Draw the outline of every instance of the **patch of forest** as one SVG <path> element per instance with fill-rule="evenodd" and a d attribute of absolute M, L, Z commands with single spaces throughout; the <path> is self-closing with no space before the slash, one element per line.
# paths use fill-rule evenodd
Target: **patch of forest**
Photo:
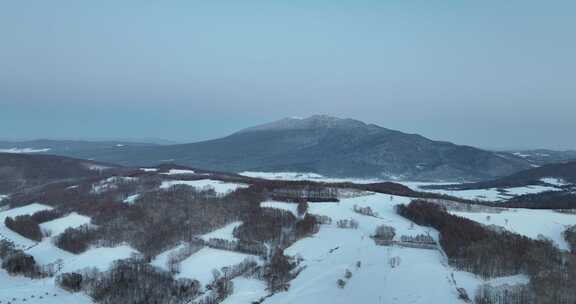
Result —
<path fill-rule="evenodd" d="M 525 274 L 530 277 L 530 288 L 520 288 L 513 291 L 507 290 L 501 291 L 507 294 L 505 303 L 571 304 L 576 302 L 576 255 L 559 250 L 551 242 L 543 240 L 535 240 L 506 231 L 497 232 L 471 220 L 450 214 L 441 206 L 416 199 L 409 204 L 398 206 L 397 213 L 419 225 L 432 227 L 440 232 L 440 243 L 448 258 L 450 265 L 458 269 L 474 273 L 485 278 L 492 278 L 510 275 Z M 477 299 L 477 303 L 502 303 L 491 301 L 497 298 L 501 298 L 499 294 L 487 293 L 478 293 L 488 297 Z"/>

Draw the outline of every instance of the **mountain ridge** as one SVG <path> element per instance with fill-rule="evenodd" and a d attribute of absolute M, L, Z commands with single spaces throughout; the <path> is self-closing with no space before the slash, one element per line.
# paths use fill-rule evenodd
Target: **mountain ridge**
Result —
<path fill-rule="evenodd" d="M 172 145 L 130 145 L 100 149 L 96 151 L 85 150 L 79 151 L 50 151 L 49 153 L 115 163 L 128 166 L 172 163 L 211 170 L 240 172 L 245 171 L 280 171 L 311 172 L 329 176 L 372 177 L 391 179 L 470 181 L 489 179 L 510 174 L 530 167 L 526 160 L 510 154 L 487 151 L 469 146 L 457 145 L 449 142 L 432 140 L 418 134 L 410 134 L 349 118 L 340 118 L 324 115 L 314 115 L 307 118 L 288 118 L 240 130 L 225 137 L 200 142 Z"/>

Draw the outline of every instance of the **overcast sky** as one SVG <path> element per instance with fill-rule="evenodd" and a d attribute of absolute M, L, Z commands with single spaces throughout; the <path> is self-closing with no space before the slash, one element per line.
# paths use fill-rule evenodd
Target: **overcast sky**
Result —
<path fill-rule="evenodd" d="M 319 113 L 354 118 L 386 127 L 438 139 L 488 148 L 576 148 L 576 0 L 535 1 L 531 0 L 436 1 L 424 0 L 238 1 L 103 1 L 35 1 L 19 0 L 0 2 L 0 138 L 161 138 L 179 141 L 193 141 L 222 136 L 241 128 L 290 116 L 306 116 Z"/>

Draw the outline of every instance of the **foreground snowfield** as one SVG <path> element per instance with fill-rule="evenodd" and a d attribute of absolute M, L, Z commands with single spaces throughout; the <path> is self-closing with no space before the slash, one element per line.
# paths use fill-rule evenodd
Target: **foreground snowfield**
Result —
<path fill-rule="evenodd" d="M 359 223 L 359 229 L 339 229 L 334 225 L 323 225 L 318 233 L 312 237 L 301 240 L 286 250 L 286 254 L 303 257 L 306 268 L 291 284 L 290 291 L 283 293 L 279 293 L 267 299 L 264 303 L 410 303 L 463 303 L 458 297 L 457 288 L 464 288 L 470 297 L 474 297 L 477 286 L 486 282 L 472 274 L 453 270 L 448 266 L 441 250 L 376 245 L 370 236 L 378 225 L 393 226 L 396 230 L 396 241 L 403 235 L 427 234 L 438 240 L 437 232 L 426 227 L 420 227 L 397 215 L 394 210 L 394 205 L 410 203 L 411 198 L 378 194 L 371 194 L 354 198 L 344 199 L 339 203 L 310 203 L 309 212 L 314 214 L 330 216 L 334 222 L 340 219 L 356 219 Z M 513 277 L 491 282 L 495 285 L 505 284 L 526 284 L 526 277 Z M 378 218 L 358 214 L 353 211 L 354 204 L 360 207 L 370 207 L 378 213 Z M 292 210 L 294 204 L 275 202 L 266 202 L 265 206 Z M 335 283 L 339 279 L 344 279 L 348 282 L 342 290 Z M 347 269 L 352 272 L 352 277 L 347 280 L 343 277 Z M 254 290 L 252 295 L 260 295 L 262 291 Z"/>
<path fill-rule="evenodd" d="M 332 219 L 332 224 L 321 226 L 317 234 L 300 240 L 284 251 L 288 255 L 300 257 L 305 268 L 292 282 L 289 290 L 271 296 L 262 303 L 278 304 L 353 303 L 444 303 L 463 303 L 458 297 L 457 288 L 463 288 L 472 299 L 479 284 L 487 283 L 495 286 L 505 284 L 527 284 L 528 278 L 521 275 L 484 281 L 471 273 L 456 271 L 449 266 L 440 248 L 417 248 L 403 247 L 400 242 L 390 246 L 378 246 L 370 237 L 378 226 L 383 224 L 394 227 L 396 231 L 395 241 L 399 241 L 402 236 L 429 235 L 438 242 L 438 233 L 433 229 L 416 225 L 395 213 L 395 205 L 409 203 L 413 198 L 364 192 L 352 197 L 342 198 L 340 202 L 320 203 L 309 203 L 308 213 L 327 216 Z M 78 256 L 59 249 L 52 244 L 52 239 L 69 227 L 76 227 L 89 223 L 91 219 L 75 213 L 42 224 L 42 228 L 52 231 L 52 236 L 37 243 L 22 237 L 6 228 L 3 221 L 6 217 L 32 213 L 51 208 L 41 204 L 29 205 L 0 212 L 0 233 L 22 247 L 42 265 L 61 260 L 62 272 L 80 271 L 87 267 L 94 267 L 105 271 L 115 260 L 128 258 L 138 252 L 125 244 L 114 248 L 92 248 Z M 551 239 L 562 249 L 568 249 L 561 235 L 567 225 L 576 223 L 576 215 L 543 210 L 488 208 L 480 212 L 451 212 L 488 225 L 497 225 L 514 232 L 537 239 L 540 234 Z M 92 303 L 84 294 L 71 294 L 55 286 L 53 278 L 33 280 L 22 277 L 12 277 L 0 269 L 0 303 L 6 303 L 16 297 L 19 304 L 24 298 L 29 303 L 72 303 L 77 304 Z M 176 276 L 197 279 L 204 286 L 212 280 L 213 270 L 240 263 L 247 258 L 257 259 L 251 255 L 205 247 L 184 260 L 181 264 L 181 272 Z M 269 296 L 264 282 L 249 278 L 240 277 L 234 279 L 234 293 L 222 303 L 228 304 L 250 303 Z M 216 238 L 235 240 L 233 230 L 242 222 L 234 222 L 199 237 L 205 240 Z M 284 209 L 297 214 L 297 204 L 278 201 L 262 202 L 261 207 Z M 166 262 L 171 253 L 184 247 L 180 245 L 157 256 L 150 264 L 167 270 Z M 336 227 L 336 222 L 343 219 L 355 219 L 359 224 L 358 229 L 342 229 Z M 371 208 L 377 216 L 367 216 L 354 212 L 354 206 Z M 343 289 L 337 286 L 337 279 L 343 279 L 346 283 Z M 349 278 L 344 278 L 347 270 L 353 275 Z"/>

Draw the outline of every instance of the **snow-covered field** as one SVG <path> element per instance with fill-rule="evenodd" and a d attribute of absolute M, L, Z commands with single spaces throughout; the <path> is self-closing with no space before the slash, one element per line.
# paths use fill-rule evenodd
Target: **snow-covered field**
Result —
<path fill-rule="evenodd" d="M 0 212 L 0 238 L 6 239 L 13 242 L 18 249 L 27 248 L 36 244 L 37 243 L 18 234 L 7 228 L 4 224 L 6 218 L 11 217 L 13 218 L 20 215 L 30 215 L 39 211 L 46 210 L 51 210 L 52 207 L 36 203 L 35 203 L 24 206 L 15 208 Z"/>
<path fill-rule="evenodd" d="M 232 280 L 234 288 L 234 293 L 225 299 L 221 304 L 234 304 L 253 303 L 269 294 L 266 290 L 267 286 L 266 286 L 265 282 L 254 279 L 247 278 L 243 277 L 239 277 Z"/>
<path fill-rule="evenodd" d="M 528 278 L 522 275 L 501 278 L 485 281 L 470 273 L 454 270 L 448 264 L 440 248 L 410 248 L 398 243 L 390 246 L 378 246 L 371 237 L 378 225 L 393 226 L 396 232 L 394 240 L 399 241 L 402 236 L 430 235 L 437 242 L 438 234 L 434 229 L 419 226 L 396 214 L 395 205 L 409 203 L 412 198 L 372 193 L 341 198 L 340 202 L 318 203 L 309 203 L 308 213 L 330 217 L 333 222 L 329 225 L 322 225 L 318 233 L 310 237 L 300 240 L 285 250 L 286 255 L 302 257 L 304 269 L 291 283 L 290 291 L 278 293 L 265 300 L 264 304 L 367 303 L 447 303 L 463 303 L 458 297 L 457 288 L 464 288 L 472 299 L 478 286 L 487 283 L 495 286 L 506 284 L 527 284 Z M 94 267 L 105 271 L 114 260 L 127 258 L 138 252 L 126 244 L 113 248 L 92 248 L 77 256 L 53 246 L 52 239 L 67 228 L 90 223 L 90 219 L 75 213 L 41 224 L 41 229 L 52 231 L 52 236 L 37 243 L 22 237 L 6 228 L 3 223 L 6 217 L 33 213 L 52 208 L 41 204 L 33 204 L 0 212 L 0 234 L 25 248 L 42 265 L 62 260 L 63 272 L 78 271 L 88 267 Z M 499 212 L 451 212 L 487 225 L 497 225 L 516 233 L 536 239 L 541 235 L 552 240 L 563 250 L 569 247 L 561 236 L 566 226 L 576 224 L 576 215 L 559 213 L 550 210 L 498 209 Z M 92 303 L 89 298 L 81 294 L 69 294 L 56 287 L 52 278 L 40 280 L 32 280 L 21 277 L 11 277 L 0 269 L 0 303 L 14 302 L 12 298 L 17 298 L 19 304 L 25 298 L 28 303 Z M 205 247 L 182 261 L 178 278 L 182 277 L 196 279 L 204 286 L 212 281 L 213 270 L 237 264 L 248 258 L 257 257 L 241 253 Z M 234 279 L 234 293 L 222 303 L 228 304 L 249 303 L 269 295 L 264 282 L 249 278 L 240 277 Z M 205 179 L 197 181 L 164 181 L 160 187 L 166 189 L 177 183 L 199 188 L 212 187 L 218 194 L 225 194 L 248 185 L 229 183 Z M 243 222 L 237 221 L 199 237 L 205 240 L 219 238 L 234 241 L 233 230 Z M 262 207 L 284 209 L 297 215 L 297 204 L 278 201 L 261 202 Z M 186 245 L 180 245 L 157 256 L 150 264 L 163 269 L 168 269 L 166 263 L 171 253 L 181 249 Z M 359 224 L 358 229 L 341 229 L 336 226 L 337 220 L 356 220 Z M 375 216 L 365 216 L 354 211 L 354 206 L 369 207 L 375 212 Z M 538 188 L 511 188 L 508 193 L 516 194 L 539 190 L 546 187 Z M 341 289 L 337 285 L 338 278 L 344 280 L 345 286 Z M 503 194 L 481 193 L 492 198 Z M 344 277 L 347 270 L 353 275 L 348 278 Z M 412 187 L 418 187 L 420 183 L 408 183 Z M 43 301 L 37 300 L 39 295 L 44 295 Z"/>
<path fill-rule="evenodd" d="M 504 211 L 492 213 L 493 212 L 450 212 L 456 215 L 467 218 L 486 225 L 494 225 L 502 227 L 512 232 L 532 238 L 536 239 L 540 236 L 550 239 L 561 249 L 568 250 L 568 245 L 562 235 L 566 228 L 576 224 L 576 215 L 561 213 L 550 210 L 512 209 L 505 209 Z"/>
<path fill-rule="evenodd" d="M 76 213 L 72 213 L 64 217 L 40 224 L 41 229 L 44 231 L 49 231 L 52 235 L 56 235 L 61 233 L 65 230 L 70 227 L 77 227 L 86 224 L 90 223 L 90 218 Z"/>
<path fill-rule="evenodd" d="M 245 188 L 250 187 L 246 184 L 238 183 L 232 183 L 215 180 L 205 179 L 200 180 L 188 181 L 181 180 L 177 180 L 163 181 L 160 187 L 162 189 L 166 189 L 171 187 L 175 185 L 185 185 L 193 187 L 200 190 L 207 190 L 212 189 L 219 195 L 226 195 L 241 188 Z"/>
<path fill-rule="evenodd" d="M 284 172 L 260 172 L 247 171 L 239 173 L 239 174 L 244 176 L 256 178 L 260 178 L 274 180 L 301 181 L 306 180 L 320 182 L 330 182 L 334 183 L 339 182 L 350 182 L 362 184 L 382 182 L 387 180 L 377 179 L 370 179 L 348 178 L 332 178 L 323 176 L 319 174 L 313 173 Z"/>
<path fill-rule="evenodd" d="M 179 175 L 192 174 L 196 174 L 196 172 L 192 170 L 180 169 L 171 169 L 167 172 L 163 173 L 160 174 L 169 175 Z M 150 168 L 149 170 L 151 170 Z"/>
<path fill-rule="evenodd" d="M 0 269 L 0 303 L 24 303 L 59 304 L 67 303 L 80 304 L 94 303 L 89 297 L 81 293 L 72 294 L 57 287 L 54 283 L 53 278 L 49 278 L 38 280 L 34 280 L 19 276 L 11 276 L 2 269 Z"/>
<path fill-rule="evenodd" d="M 134 204 L 137 199 L 139 198 L 140 194 L 133 194 L 135 195 L 131 195 L 127 197 L 127 198 L 123 200 L 124 203 L 129 204 Z"/>
<path fill-rule="evenodd" d="M 0 149 L 0 152 L 3 153 L 15 153 L 19 154 L 24 153 L 38 153 L 47 152 L 51 150 L 51 148 L 43 148 L 39 149 L 35 148 L 12 148 L 8 149 Z"/>
<path fill-rule="evenodd" d="M 541 180 L 549 185 L 545 186 L 541 185 L 533 185 L 522 187 L 515 187 L 500 189 L 496 188 L 472 190 L 461 190 L 457 191 L 449 190 L 442 190 L 422 189 L 421 187 L 425 185 L 448 185 L 454 183 L 444 182 L 419 182 L 396 180 L 392 180 L 394 182 L 402 184 L 416 191 L 423 191 L 449 195 L 465 199 L 485 201 L 501 201 L 509 199 L 515 196 L 539 193 L 547 191 L 556 191 L 560 190 L 558 187 L 566 185 L 564 181 L 553 178 L 547 178 Z M 332 178 L 313 173 L 283 172 L 256 172 L 246 171 L 239 174 L 250 177 L 277 180 L 281 180 L 298 181 L 307 180 L 319 182 L 351 182 L 360 184 L 385 182 L 391 179 L 369 179 L 347 178 Z"/>
<path fill-rule="evenodd" d="M 299 241 L 286 250 L 286 254 L 301 256 L 306 267 L 292 283 L 289 292 L 279 293 L 266 300 L 265 303 L 445 303 L 461 303 L 451 277 L 453 270 L 447 266 L 440 251 L 427 249 L 406 248 L 398 246 L 377 246 L 370 237 L 376 227 L 383 224 L 394 227 L 397 233 L 395 239 L 399 239 L 401 235 L 429 234 L 437 240 L 437 232 L 431 229 L 415 225 L 395 213 L 394 205 L 408 203 L 410 198 L 377 194 L 367 196 L 345 199 L 338 203 L 310 203 L 308 213 L 329 216 L 334 222 L 340 219 L 356 219 L 359 223 L 359 229 L 340 229 L 333 225 L 323 225 L 318 233 L 311 237 Z M 354 205 L 371 208 L 378 213 L 378 217 L 370 217 L 353 212 Z M 470 274 L 475 284 L 467 283 L 470 295 L 482 281 Z M 335 282 L 343 278 L 347 285 L 341 290 Z M 267 205 L 289 210 L 279 202 Z M 351 279 L 344 279 L 346 269 L 353 273 Z"/>
<path fill-rule="evenodd" d="M 434 183 L 412 182 L 397 182 L 417 191 L 422 191 L 448 195 L 465 199 L 472 200 L 487 201 L 494 202 L 503 201 L 519 195 L 534 194 L 549 191 L 557 191 L 561 190 L 553 185 L 548 186 L 538 185 L 533 185 L 521 187 L 501 188 L 478 189 L 470 190 L 451 190 L 429 189 L 422 189 L 421 187 L 425 185 L 445 185 L 448 183 Z"/>
<path fill-rule="evenodd" d="M 230 251 L 214 249 L 205 247 L 188 258 L 181 262 L 181 272 L 176 276 L 187 278 L 196 279 L 204 286 L 212 281 L 213 277 L 213 270 L 216 269 L 220 270 L 221 268 L 241 263 L 246 258 L 255 257 L 245 254 Z"/>
<path fill-rule="evenodd" d="M 229 224 L 222 228 L 218 229 L 206 234 L 202 235 L 201 238 L 206 241 L 213 238 L 223 239 L 226 240 L 233 241 L 237 240 L 235 236 L 234 238 L 233 232 L 235 228 L 240 226 L 242 223 L 241 221 L 237 221 Z"/>
<path fill-rule="evenodd" d="M 39 211 L 53 209 L 49 206 L 36 203 L 0 212 L 0 232 L 4 238 L 15 243 L 17 247 L 25 250 L 27 254 L 32 255 L 38 264 L 44 265 L 58 262 L 62 267 L 61 272 L 68 272 L 79 271 L 86 268 L 96 268 L 100 270 L 106 270 L 114 260 L 130 258 L 137 251 L 126 245 L 110 248 L 92 248 L 82 254 L 76 255 L 57 248 L 53 243 L 53 239 L 69 227 L 76 227 L 90 223 L 90 218 L 75 213 L 50 221 L 40 224 L 42 230 L 51 232 L 52 237 L 48 237 L 37 243 L 7 229 L 4 225 L 4 219 L 9 216 L 13 217 L 18 215 L 31 214 Z M 20 302 L 53 304 L 68 303 L 80 304 L 93 303 L 91 299 L 81 293 L 72 294 L 59 288 L 55 285 L 54 278 L 49 278 L 34 280 L 20 276 L 11 276 L 0 268 L 0 303 L 22 303 Z"/>
<path fill-rule="evenodd" d="M 140 168 L 141 171 L 148 172 L 156 172 L 159 170 L 156 168 Z"/>

